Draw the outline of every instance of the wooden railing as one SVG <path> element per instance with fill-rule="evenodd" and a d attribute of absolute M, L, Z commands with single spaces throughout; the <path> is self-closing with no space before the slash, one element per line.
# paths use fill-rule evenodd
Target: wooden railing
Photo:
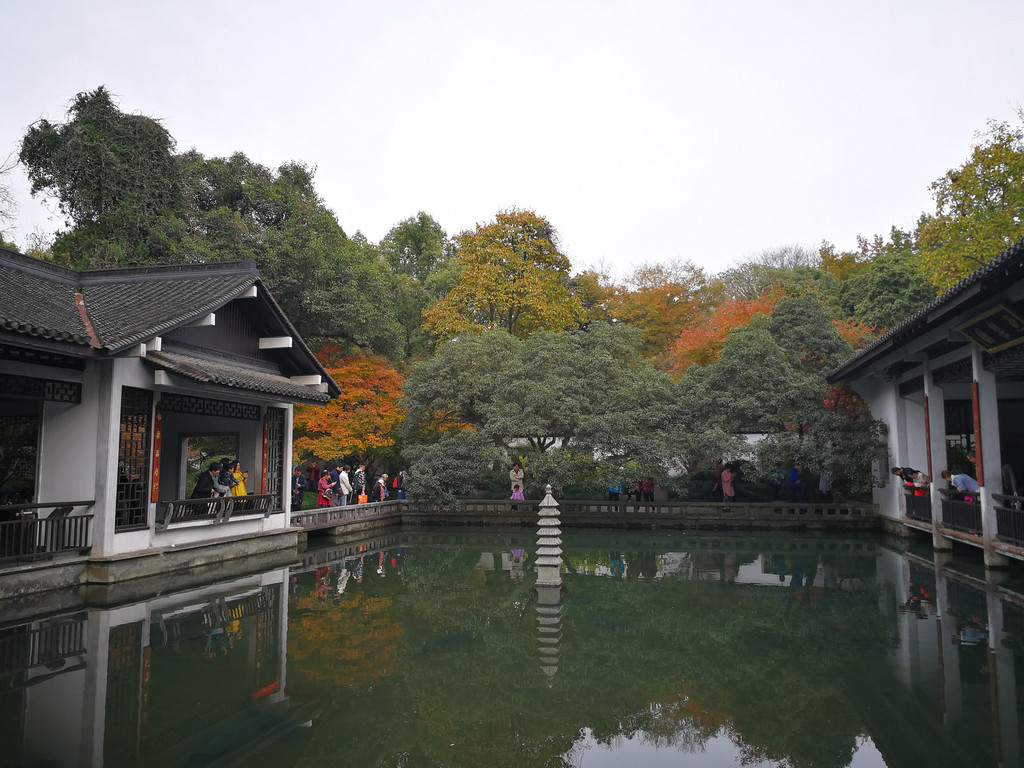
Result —
<path fill-rule="evenodd" d="M 907 517 L 917 521 L 928 523 L 932 523 L 932 512 L 930 495 L 915 495 L 914 492 L 908 491 L 905 495 L 906 513 Z"/>
<path fill-rule="evenodd" d="M 1024 546 L 1024 497 L 1020 496 L 999 494 L 991 494 L 996 503 L 995 507 L 997 526 L 997 538 L 1002 541 L 1019 546 Z"/>
<path fill-rule="evenodd" d="M 973 501 L 965 501 L 959 492 L 948 489 L 939 489 L 939 493 L 942 495 L 941 514 L 943 526 L 958 531 L 974 535 L 981 535 L 982 530 L 981 509 L 977 494 L 973 494 Z"/>
<path fill-rule="evenodd" d="M 196 521 L 210 521 L 217 525 L 226 522 L 234 516 L 261 513 L 266 517 L 275 512 L 271 508 L 273 494 L 251 494 L 243 496 L 231 496 L 206 499 L 190 499 L 172 500 L 161 502 L 158 507 L 156 530 L 163 531 L 175 524 Z"/>
<path fill-rule="evenodd" d="M 59 554 L 87 553 L 91 547 L 93 513 L 71 514 L 77 507 L 86 510 L 93 508 L 94 500 L 7 505 L 0 506 L 0 563 L 23 562 L 49 558 Z"/>

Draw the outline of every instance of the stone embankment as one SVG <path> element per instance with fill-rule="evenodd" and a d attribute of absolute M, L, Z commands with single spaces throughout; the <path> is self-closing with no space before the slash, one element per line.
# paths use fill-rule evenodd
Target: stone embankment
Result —
<path fill-rule="evenodd" d="M 817 503 L 761 502 L 727 504 L 708 502 L 618 502 L 586 500 L 560 500 L 559 515 L 563 526 L 571 528 L 627 528 L 845 531 L 878 530 L 880 523 L 877 505 L 865 502 Z M 416 527 L 439 526 L 531 526 L 536 524 L 539 500 L 516 502 L 509 500 L 467 500 L 460 508 L 440 509 L 412 500 L 396 500 L 351 506 L 323 508 L 292 513 L 292 523 L 309 531 L 337 529 L 346 533 L 367 531 L 390 525 Z"/>

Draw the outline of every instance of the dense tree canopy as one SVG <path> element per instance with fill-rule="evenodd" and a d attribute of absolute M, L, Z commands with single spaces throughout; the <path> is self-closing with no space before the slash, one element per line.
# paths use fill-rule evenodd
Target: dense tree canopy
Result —
<path fill-rule="evenodd" d="M 530 475 L 528 490 L 537 491 L 538 477 L 562 487 L 581 484 L 599 488 L 608 472 L 620 473 L 624 463 L 632 461 L 646 472 L 664 476 L 674 454 L 667 442 L 676 404 L 670 379 L 637 354 L 637 333 L 623 326 L 596 324 L 587 331 L 537 332 L 522 341 L 501 330 L 459 337 L 441 345 L 434 356 L 412 366 L 405 390 L 407 413 L 406 430 L 412 444 L 466 446 L 469 439 L 488 446 L 488 457 L 504 459 L 505 472 L 512 461 L 519 460 Z M 430 476 L 435 470 L 421 458 L 411 466 L 414 477 Z M 476 462 L 477 473 L 491 469 Z"/>
<path fill-rule="evenodd" d="M 829 472 L 838 491 L 861 494 L 870 487 L 869 462 L 883 436 L 881 423 L 873 419 L 855 394 L 826 385 L 825 375 L 848 355 L 852 348 L 838 333 L 824 304 L 813 293 L 781 298 L 769 314 L 758 314 L 748 324 L 731 330 L 718 359 L 708 365 L 690 365 L 680 383 L 682 401 L 690 424 L 700 422 L 701 433 L 687 453 L 692 466 L 713 466 L 716 460 L 751 459 L 763 477 L 771 470 L 798 461 L 816 472 Z M 761 434 L 763 439 L 751 448 L 736 437 L 747 431 Z"/>
<path fill-rule="evenodd" d="M 791 245 L 769 248 L 713 276 L 684 259 L 645 263 L 617 281 L 603 268 L 574 273 L 552 223 L 536 211 L 511 209 L 453 238 L 423 210 L 398 222 L 378 243 L 346 231 L 316 190 L 315 168 L 299 161 L 264 167 L 241 152 L 210 158 L 197 149 L 177 153 L 174 138 L 158 119 L 121 111 L 105 87 L 76 95 L 63 122 L 37 121 L 22 138 L 19 159 L 37 193 L 57 200 L 67 227 L 32 255 L 81 268 L 251 259 L 297 329 L 315 348 L 331 344 L 331 367 L 347 395 L 326 410 L 296 409 L 296 437 L 303 456 L 359 452 L 416 464 L 422 489 L 437 498 L 501 487 L 502 467 L 514 457 L 528 464 L 534 478 L 593 492 L 616 476 L 643 472 L 673 486 L 672 472 L 710 467 L 733 456 L 753 459 L 760 468 L 795 460 L 832 473 L 838 487 L 861 490 L 880 427 L 852 392 L 825 386 L 825 374 L 851 352 L 928 304 L 937 294 L 1024 236 L 1024 126 L 993 122 L 963 165 L 944 174 L 932 186 L 936 211 L 922 216 L 915 230 L 861 239 L 852 251 Z M 0 235 L 14 213 L 0 166 Z M 754 450 L 740 438 L 742 430 L 758 430 L 767 436 Z M 403 429 L 399 394 L 410 409 Z"/>
<path fill-rule="evenodd" d="M 895 325 L 934 299 L 935 291 L 917 267 L 917 259 L 910 236 L 894 228 L 890 240 L 875 239 L 873 243 L 861 238 L 859 253 L 828 253 L 827 258 L 832 273 L 840 276 L 830 293 L 840 316 L 881 330 Z"/>
<path fill-rule="evenodd" d="M 315 344 L 332 341 L 392 355 L 402 351 L 403 330 L 387 297 L 394 291 L 391 272 L 374 251 L 368 253 L 349 237 L 315 191 L 313 168 L 291 161 L 272 171 L 238 152 L 226 158 L 207 158 L 195 150 L 176 155 L 174 139 L 157 119 L 121 112 L 105 87 L 76 95 L 62 125 L 42 120 L 31 126 L 22 142 L 20 158 L 31 179 L 33 192 L 55 196 L 70 228 L 60 233 L 50 249 L 53 260 L 79 268 L 251 259 L 300 333 Z"/>
<path fill-rule="evenodd" d="M 644 264 L 631 273 L 625 286 L 614 292 L 608 302 L 610 313 L 613 317 L 641 330 L 645 355 L 653 357 L 664 353 L 679 331 L 700 320 L 717 301 L 717 293 L 703 269 L 690 262 L 674 261 L 666 265 Z"/>
<path fill-rule="evenodd" d="M 967 161 L 961 167 L 950 170 L 930 185 L 936 207 L 934 214 L 922 214 L 916 232 L 922 271 L 931 283 L 941 290 L 948 289 L 1024 236 L 1024 112 L 1021 112 L 1022 124 L 1015 126 L 1001 122 L 990 122 L 988 136 L 981 137 Z"/>
<path fill-rule="evenodd" d="M 520 338 L 538 330 L 562 330 L 576 325 L 583 316 L 581 303 L 569 290 L 570 261 L 558 248 L 557 232 L 546 219 L 530 211 L 509 210 L 498 214 L 494 222 L 460 234 L 456 240 L 461 264 L 461 278 L 457 285 L 425 313 L 425 329 L 443 338 L 450 338 L 466 331 L 501 329 Z"/>
<path fill-rule="evenodd" d="M 381 242 L 379 248 L 380 257 L 391 267 L 393 275 L 390 299 L 396 318 L 402 329 L 404 357 L 413 357 L 431 349 L 433 338 L 423 327 L 423 313 L 457 284 L 461 275 L 461 266 L 453 244 L 439 224 L 426 213 L 420 212 L 417 216 L 401 221 L 391 229 Z"/>
<path fill-rule="evenodd" d="M 108 91 L 103 87 L 76 95 L 68 111 L 68 122 L 56 125 L 42 119 L 30 127 L 23 140 L 19 157 L 31 180 L 33 194 L 43 192 L 55 196 L 72 229 L 59 236 L 53 251 L 75 267 L 160 263 L 169 259 L 167 243 L 180 228 L 173 222 L 182 202 L 181 169 L 174 154 L 175 143 L 169 132 L 154 118 L 120 112 Z"/>

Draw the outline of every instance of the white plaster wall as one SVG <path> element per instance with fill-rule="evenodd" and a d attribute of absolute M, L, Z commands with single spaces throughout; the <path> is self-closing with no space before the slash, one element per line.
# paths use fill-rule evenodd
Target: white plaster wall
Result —
<path fill-rule="evenodd" d="M 927 451 L 923 397 L 918 393 L 913 397 L 904 399 L 907 439 L 907 450 L 906 465 L 927 472 Z"/>
<path fill-rule="evenodd" d="M 97 416 L 100 391 L 99 384 L 99 366 L 90 361 L 82 377 L 82 402 L 78 405 L 50 402 L 43 403 L 43 426 L 38 468 L 37 498 L 39 502 L 88 500 L 96 498 L 96 453 Z M 47 378 L 57 378 L 51 371 Z"/>
<path fill-rule="evenodd" d="M 280 524 L 274 524 L 275 518 L 288 519 L 285 514 L 279 513 L 266 518 L 261 514 L 248 517 L 234 518 L 227 522 L 218 524 L 207 521 L 197 521 L 193 523 L 182 523 L 171 526 L 165 531 L 152 533 L 152 547 L 171 547 L 217 539 L 237 537 L 282 527 Z"/>
<path fill-rule="evenodd" d="M 43 426 L 37 473 L 37 500 L 44 502 L 94 499 L 94 553 L 99 556 L 119 555 L 148 549 L 282 529 L 289 526 L 288 514 L 256 515 L 217 526 L 208 523 L 179 527 L 159 534 L 152 529 L 157 505 L 149 501 L 149 530 L 114 533 L 121 388 L 125 386 L 154 391 L 154 403 L 158 398 L 153 372 L 141 358 L 88 360 L 84 371 L 66 370 L 21 363 L 5 364 L 5 372 L 34 377 L 82 382 L 82 403 L 75 405 L 50 402 L 43 403 Z M 239 437 L 239 459 L 249 475 L 248 490 L 260 492 L 262 481 L 263 420 L 220 419 L 182 414 L 165 414 L 162 447 L 160 499 L 180 498 L 181 475 L 180 444 L 185 434 L 237 433 Z M 291 404 L 274 403 L 286 411 L 286 459 L 280 492 L 287 505 L 291 467 Z M 197 396 L 226 398 L 225 393 L 212 393 L 197 386 L 189 392 Z"/>
<path fill-rule="evenodd" d="M 886 463 L 891 465 L 898 453 L 897 446 L 898 435 L 895 426 L 897 422 L 897 406 L 895 384 L 881 379 L 870 378 L 858 380 L 853 383 L 855 391 L 859 394 L 868 406 L 873 417 L 883 421 L 890 427 L 886 438 L 888 457 Z M 884 479 L 884 485 L 873 489 L 873 500 L 879 507 L 880 514 L 893 519 L 899 519 L 898 487 L 888 480 L 887 467 L 879 467 L 878 479 Z"/>

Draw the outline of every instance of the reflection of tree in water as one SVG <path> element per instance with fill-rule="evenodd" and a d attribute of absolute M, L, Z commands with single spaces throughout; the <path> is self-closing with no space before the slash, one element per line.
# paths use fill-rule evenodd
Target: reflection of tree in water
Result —
<path fill-rule="evenodd" d="M 746 759 L 772 760 L 786 765 L 840 768 L 848 764 L 864 725 L 845 695 L 847 686 L 891 639 L 890 619 L 879 613 L 877 589 L 820 589 L 814 600 L 797 599 L 797 590 L 727 582 L 711 584 L 685 576 L 650 579 L 566 577 L 558 675 L 548 681 L 540 670 L 533 624 L 514 606 L 529 603 L 533 591 L 501 574 L 478 571 L 480 551 L 412 550 L 405 563 L 402 588 L 393 591 L 393 616 L 404 632 L 395 653 L 400 672 L 368 691 L 334 697 L 345 729 L 323 728 L 309 760 L 344 752 L 354 763 L 391 764 L 401 759 L 388 746 L 415 745 L 410 754 L 419 764 L 566 765 L 585 726 L 600 743 L 631 737 L 683 750 L 702 751 L 712 737 L 730 738 Z M 690 553 L 714 571 L 725 565 L 725 553 Z M 385 736 L 381 723 L 400 722 L 402 727 Z M 732 561 L 753 562 L 757 555 L 741 552 Z M 588 559 L 570 551 L 568 559 L 579 566 Z"/>
<path fill-rule="evenodd" d="M 395 621 L 393 601 L 390 597 L 369 595 L 354 591 L 344 595 L 332 592 L 333 600 L 325 601 L 317 589 L 317 580 L 315 574 L 306 574 L 310 579 L 300 580 L 298 592 L 289 599 L 289 670 L 296 678 L 299 685 L 328 684 L 335 686 L 352 686 L 365 685 L 394 672 L 396 667 L 396 653 L 403 631 Z"/>

